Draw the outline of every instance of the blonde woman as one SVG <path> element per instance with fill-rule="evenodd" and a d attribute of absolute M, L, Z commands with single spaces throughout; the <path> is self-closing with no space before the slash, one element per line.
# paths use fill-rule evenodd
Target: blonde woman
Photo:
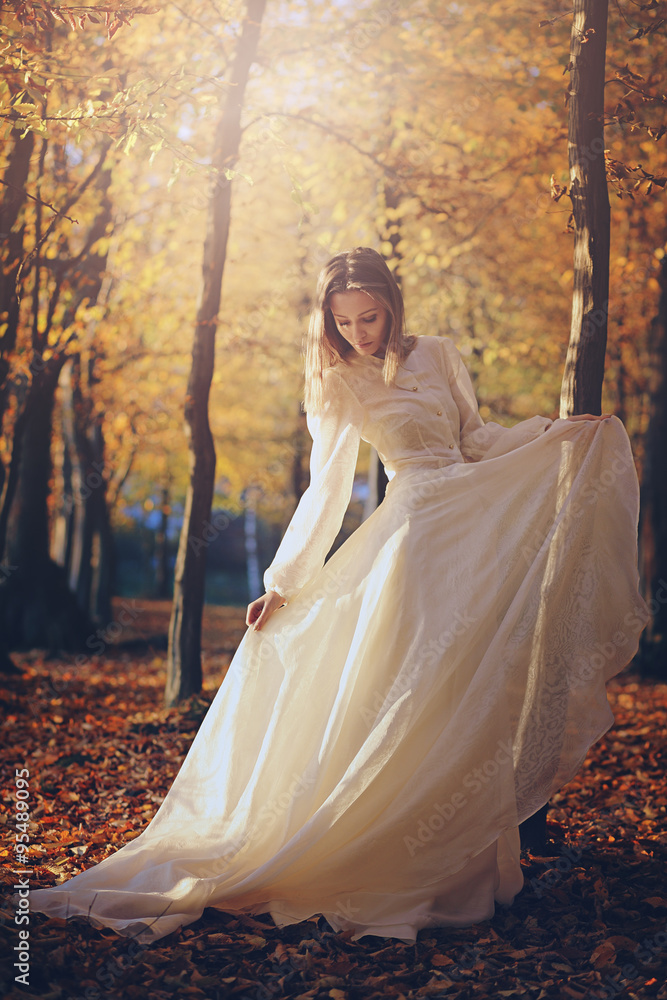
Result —
<path fill-rule="evenodd" d="M 171 790 L 145 832 L 114 855 L 59 887 L 30 893 L 31 908 L 62 917 L 77 915 L 148 942 L 197 919 L 206 907 L 270 915 L 279 926 L 322 913 L 333 929 L 413 941 L 422 927 L 471 924 L 492 917 L 496 903 L 510 904 L 522 887 L 518 827 L 577 772 L 588 749 L 613 723 L 604 683 L 631 661 L 648 612 L 638 592 L 636 538 L 639 490 L 627 435 L 618 418 L 591 416 L 552 421 L 538 415 L 509 429 L 481 420 L 471 381 L 454 344 L 447 337 L 406 335 L 401 294 L 384 260 L 372 249 L 359 248 L 336 255 L 322 270 L 307 341 L 305 403 L 312 445 L 311 478 L 264 580 L 266 593 L 248 606 L 246 633 Z M 390 479 L 383 502 L 325 563 L 349 502 L 360 439 L 375 445 Z"/>

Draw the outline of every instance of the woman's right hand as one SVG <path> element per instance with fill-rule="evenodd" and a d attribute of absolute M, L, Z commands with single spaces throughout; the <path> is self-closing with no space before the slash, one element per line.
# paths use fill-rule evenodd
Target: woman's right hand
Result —
<path fill-rule="evenodd" d="M 269 591 L 248 605 L 246 617 L 246 625 L 251 626 L 256 630 L 260 630 L 277 608 L 287 603 L 283 597 L 273 591 Z"/>

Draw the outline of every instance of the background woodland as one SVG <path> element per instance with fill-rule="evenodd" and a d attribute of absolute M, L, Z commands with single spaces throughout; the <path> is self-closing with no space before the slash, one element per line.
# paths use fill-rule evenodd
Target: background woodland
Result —
<path fill-rule="evenodd" d="M 115 622 L 110 597 L 118 592 L 114 538 L 140 511 L 157 513 L 154 596 L 171 597 L 166 541 L 173 517 L 182 516 L 189 476 L 186 426 L 193 331 L 201 305 L 202 261 L 211 228 L 212 191 L 232 193 L 210 397 L 211 428 L 216 454 L 212 516 L 202 555 L 239 518 L 258 517 L 275 545 L 306 483 L 309 441 L 301 409 L 301 345 L 318 269 L 333 252 L 367 244 L 383 251 L 403 288 L 410 333 L 451 336 L 475 378 L 482 417 L 509 424 L 537 413 L 555 417 L 568 340 L 572 292 L 572 222 L 568 186 L 567 109 L 571 6 L 561 1 L 528 5 L 518 0 L 479 2 L 254 2 L 261 34 L 242 97 L 238 154 L 221 159 L 219 121 L 234 103 L 234 68 L 250 4 L 205 0 L 144 6 L 129 3 L 77 6 L 34 1 L 2 5 L 0 150 L 0 556 L 0 604 L 5 650 L 21 646 L 73 649 L 93 625 Z M 667 489 L 655 487 L 664 450 L 667 289 L 665 3 L 620 1 L 610 4 L 605 89 L 605 158 L 612 213 L 608 344 L 603 406 L 623 419 L 632 440 L 644 491 L 641 549 L 643 587 L 655 613 L 643 654 L 647 671 L 665 671 Z M 365 473 L 371 456 L 364 445 L 358 471 Z"/>

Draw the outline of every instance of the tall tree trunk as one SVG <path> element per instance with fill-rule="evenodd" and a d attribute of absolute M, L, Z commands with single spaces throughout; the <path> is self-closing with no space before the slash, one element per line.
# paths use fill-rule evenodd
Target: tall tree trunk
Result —
<path fill-rule="evenodd" d="M 266 0 L 247 0 L 242 32 L 238 42 L 229 87 L 221 91 L 221 114 L 216 131 L 212 162 L 216 175 L 208 206 L 207 227 L 203 258 L 203 286 L 195 324 L 192 363 L 187 390 L 185 417 L 190 453 L 190 476 L 175 572 L 174 600 L 169 630 L 168 673 L 165 699 L 166 705 L 173 705 L 201 689 L 201 632 L 205 585 L 206 556 L 209 538 L 216 456 L 208 416 L 208 402 L 214 364 L 214 349 L 231 214 L 231 181 L 225 177 L 237 160 L 241 138 L 241 112 L 250 68 L 255 58 Z"/>
<path fill-rule="evenodd" d="M 69 582 L 81 609 L 89 609 L 92 584 L 92 553 L 94 529 L 94 492 L 102 483 L 100 472 L 93 469 L 93 457 L 89 448 L 87 422 L 81 384 L 81 355 L 75 354 L 69 366 L 63 397 L 63 406 L 67 409 L 68 442 L 72 466 L 72 478 L 74 506 L 69 571 Z M 91 482 L 90 477 L 94 471 L 97 477 Z"/>
<path fill-rule="evenodd" d="M 49 552 L 49 536 L 48 503 L 51 462 L 50 450 L 54 399 L 61 366 L 53 364 L 46 369 L 34 381 L 27 405 L 28 412 L 23 437 L 23 444 L 18 483 L 9 520 L 9 528 L 6 549 L 11 562 L 21 562 L 21 570 L 40 572 Z"/>
<path fill-rule="evenodd" d="M 4 327 L 0 340 L 0 423 L 4 412 L 7 389 L 7 379 L 9 372 L 9 358 L 16 344 L 19 309 L 16 282 L 19 267 L 23 256 L 24 234 L 24 225 L 16 226 L 21 209 L 26 199 L 25 187 L 29 176 L 31 159 L 34 148 L 34 133 L 29 132 L 22 138 L 17 130 L 12 135 L 12 144 L 3 178 L 3 185 L 0 191 L 0 280 L 0 328 Z"/>
<path fill-rule="evenodd" d="M 573 299 L 570 338 L 561 391 L 560 417 L 587 412 L 601 414 L 601 398 L 606 347 L 609 286 L 610 213 L 605 167 L 603 127 L 604 93 L 608 0 L 575 0 L 571 37 L 568 145 L 569 149 L 570 189 L 575 230 Z M 541 852 L 547 845 L 546 821 L 548 804 L 520 825 L 522 845 Z"/>
<path fill-rule="evenodd" d="M 650 417 L 643 474 L 640 537 L 644 596 L 652 612 L 652 618 L 642 636 L 641 643 L 641 666 L 647 673 L 667 678 L 667 463 L 665 459 L 665 443 L 667 431 L 667 257 L 661 260 L 659 312 L 654 324 L 651 356 Z"/>
<path fill-rule="evenodd" d="M 254 600 L 263 594 L 258 556 L 256 501 L 255 491 L 251 488 L 246 493 L 246 498 L 244 516 L 244 536 L 246 560 L 246 570 L 249 601 Z"/>
<path fill-rule="evenodd" d="M 587 412 L 601 414 L 601 397 L 606 346 L 609 291 L 610 213 L 605 167 L 603 126 L 605 57 L 607 28 L 608 0 L 575 0 L 570 50 L 569 145 L 570 189 L 575 229 L 573 302 L 570 338 L 561 393 L 560 417 Z"/>
<path fill-rule="evenodd" d="M 92 557 L 93 571 L 91 594 L 89 607 L 92 618 L 99 622 L 108 622 L 113 620 L 112 599 L 114 591 L 116 565 L 114 540 L 105 482 L 103 491 L 100 493 L 97 510 L 95 541 Z M 104 439 L 99 441 L 97 453 L 100 457 L 100 465 L 104 466 Z M 103 429 L 97 424 L 95 430 L 96 438 L 101 438 Z"/>
<path fill-rule="evenodd" d="M 9 648 L 24 647 L 44 647 L 51 651 L 78 647 L 90 626 L 87 616 L 81 614 L 69 589 L 65 571 L 50 558 L 48 500 L 50 487 L 52 422 L 54 399 L 61 363 L 46 367 L 34 380 L 26 406 L 17 483 L 9 518 L 6 548 L 9 565 L 16 568 L 9 578 L 0 582 L 0 631 Z"/>
<path fill-rule="evenodd" d="M 0 432 L 10 394 L 10 358 L 16 346 L 19 316 L 19 300 L 16 284 L 20 266 L 24 252 L 24 224 L 17 225 L 21 209 L 26 199 L 25 188 L 29 178 L 31 158 L 34 148 L 34 133 L 29 132 L 22 138 L 16 129 L 12 134 L 12 146 L 8 154 L 0 196 L 0 331 Z M 0 460 L 0 512 L 5 504 L 7 487 L 8 470 Z M 4 546 L 4 535 L 0 531 L 0 561 Z"/>

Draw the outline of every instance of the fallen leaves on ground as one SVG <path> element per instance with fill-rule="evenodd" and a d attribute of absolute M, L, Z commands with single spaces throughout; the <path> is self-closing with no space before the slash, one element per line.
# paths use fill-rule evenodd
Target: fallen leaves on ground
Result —
<path fill-rule="evenodd" d="M 334 933 L 321 915 L 279 930 L 268 915 L 241 916 L 208 909 L 200 920 L 148 947 L 77 920 L 67 922 L 33 914 L 30 921 L 30 987 L 14 983 L 13 957 L 5 961 L 2 985 L 7 1000 L 35 997 L 69 1000 L 104 998 L 238 1000 L 347 1000 L 514 997 L 586 1000 L 607 997 L 667 999 L 667 838 L 666 827 L 667 686 L 624 674 L 608 685 L 616 723 L 592 749 L 577 777 L 553 798 L 549 816 L 550 854 L 541 858 L 523 851 L 525 887 L 510 908 L 498 907 L 493 919 L 472 927 L 423 929 L 414 944 L 371 936 L 353 942 L 351 931 Z M 229 663 L 243 628 L 242 614 L 221 614 L 210 630 L 203 692 L 176 709 L 164 710 L 165 654 L 158 646 L 130 653 L 111 647 L 77 667 L 73 658 L 47 661 L 37 653 L 15 656 L 25 676 L 0 678 L 4 716 L 2 850 L 3 881 L 10 891 L 16 877 L 14 793 L 16 767 L 30 771 L 30 888 L 53 885 L 102 860 L 144 829 L 168 790 Z M 0 931 L 7 957 L 18 941 L 13 905 L 4 898 Z"/>

